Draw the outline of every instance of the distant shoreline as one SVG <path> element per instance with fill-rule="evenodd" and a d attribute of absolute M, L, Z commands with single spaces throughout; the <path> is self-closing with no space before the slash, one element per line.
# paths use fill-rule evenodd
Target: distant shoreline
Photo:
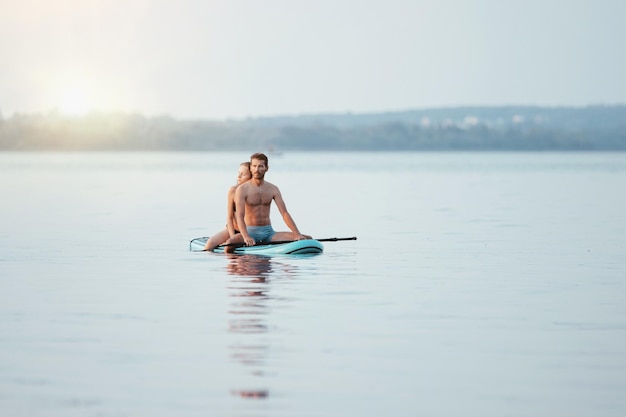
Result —
<path fill-rule="evenodd" d="M 18 114 L 5 119 L 0 118 L 0 151 L 233 151 L 255 149 L 285 151 L 581 151 L 626 151 L 626 105 L 579 107 L 544 107 L 522 106 L 440 108 L 364 114 L 317 114 L 294 116 L 280 116 L 221 121 L 176 119 L 168 116 L 148 117 L 138 114 L 104 113 L 92 113 L 79 117 L 67 117 L 55 112 L 44 114 Z"/>

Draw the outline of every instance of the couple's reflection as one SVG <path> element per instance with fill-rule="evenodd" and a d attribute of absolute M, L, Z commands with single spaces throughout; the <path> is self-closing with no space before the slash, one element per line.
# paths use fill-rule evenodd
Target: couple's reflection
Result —
<path fill-rule="evenodd" d="M 239 254 L 227 254 L 229 261 L 227 267 L 229 274 L 244 277 L 265 277 L 272 272 L 272 267 L 271 258 L 257 255 Z"/>
<path fill-rule="evenodd" d="M 275 301 L 269 294 L 270 284 L 270 277 L 281 276 L 274 271 L 271 258 L 254 255 L 242 255 L 228 254 L 227 272 L 234 277 L 229 280 L 228 291 L 233 300 L 229 307 L 229 332 L 240 335 L 236 343 L 230 346 L 231 358 L 246 367 L 256 382 L 255 387 L 233 389 L 232 394 L 243 398 L 262 399 L 267 398 L 269 394 L 264 378 L 267 374 L 267 358 L 269 347 L 267 336 L 269 332 L 268 315 L 270 311 L 271 303 Z"/>
<path fill-rule="evenodd" d="M 237 255 L 229 254 L 228 273 L 239 278 L 230 280 L 229 291 L 229 296 L 238 299 L 231 303 L 229 313 L 231 317 L 228 330 L 235 333 L 264 333 L 268 331 L 263 315 L 266 314 L 267 304 L 270 297 L 267 293 L 268 289 L 268 276 L 272 270 L 270 258 L 260 257 L 253 255 Z"/>

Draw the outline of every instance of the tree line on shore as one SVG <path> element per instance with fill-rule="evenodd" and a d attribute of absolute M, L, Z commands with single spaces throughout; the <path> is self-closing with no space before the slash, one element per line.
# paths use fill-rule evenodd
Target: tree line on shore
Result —
<path fill-rule="evenodd" d="M 143 150 L 214 151 L 261 149 L 345 151 L 426 151 L 513 150 L 526 151 L 559 150 L 583 150 L 626 151 L 626 105 L 580 107 L 536 107 L 528 106 L 443 108 L 356 114 L 316 114 L 221 120 L 196 120 L 178 119 L 167 116 L 145 116 L 140 114 L 90 113 L 83 116 L 65 116 L 56 111 L 33 114 L 16 114 L 8 118 L 0 117 L 0 150 L 9 151 L 139 151 Z"/>

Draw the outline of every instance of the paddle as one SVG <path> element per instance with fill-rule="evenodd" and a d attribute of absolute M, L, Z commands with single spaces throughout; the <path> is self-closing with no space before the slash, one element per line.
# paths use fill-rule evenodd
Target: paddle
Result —
<path fill-rule="evenodd" d="M 356 236 L 350 237 L 336 238 L 338 237 L 319 239 L 310 239 L 312 240 L 316 240 L 320 242 L 331 242 L 340 241 L 353 240 L 357 240 Z M 297 240 L 283 240 L 282 241 L 278 241 L 262 242 L 254 246 L 274 245 L 294 242 Z M 242 242 L 240 243 L 234 243 L 217 246 L 219 247 L 242 247 L 247 245 Z"/>

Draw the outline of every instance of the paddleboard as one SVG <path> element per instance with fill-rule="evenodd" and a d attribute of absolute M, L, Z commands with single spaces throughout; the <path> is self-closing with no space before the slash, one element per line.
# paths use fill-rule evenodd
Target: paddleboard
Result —
<path fill-rule="evenodd" d="M 235 248 L 234 254 L 251 254 L 271 256 L 274 255 L 290 255 L 313 254 L 318 254 L 323 252 L 323 246 L 318 240 L 310 239 L 302 240 L 276 244 L 264 244 L 252 246 L 243 246 Z M 190 241 L 190 251 L 202 251 L 209 237 L 199 237 Z M 212 251 L 218 253 L 224 253 L 224 248 L 219 246 Z"/>

